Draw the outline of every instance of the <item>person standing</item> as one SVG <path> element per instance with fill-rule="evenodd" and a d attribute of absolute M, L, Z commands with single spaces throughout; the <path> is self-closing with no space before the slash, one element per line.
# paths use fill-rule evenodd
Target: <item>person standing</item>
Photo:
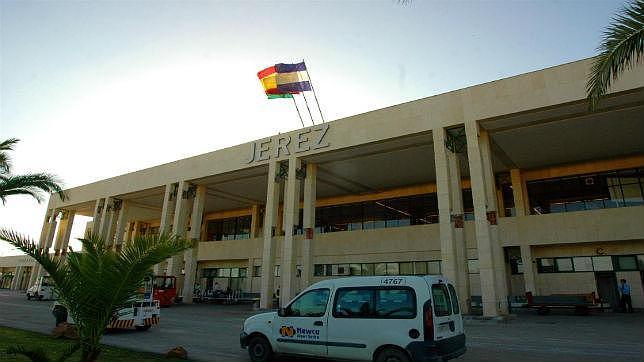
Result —
<path fill-rule="evenodd" d="M 619 288 L 621 295 L 621 303 L 623 312 L 627 312 L 632 313 L 633 311 L 631 296 L 631 290 L 630 286 L 626 281 L 625 279 L 621 279 L 620 282 L 621 283 Z"/>

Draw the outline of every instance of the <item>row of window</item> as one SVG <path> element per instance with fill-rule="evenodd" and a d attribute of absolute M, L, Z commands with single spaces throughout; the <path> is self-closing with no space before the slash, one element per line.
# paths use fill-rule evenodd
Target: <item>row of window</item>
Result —
<path fill-rule="evenodd" d="M 336 264 L 314 264 L 314 276 L 359 276 L 404 275 L 437 275 L 441 273 L 441 261 L 411 261 L 409 262 L 394 262 L 372 263 L 358 263 Z"/>
<path fill-rule="evenodd" d="M 556 273 L 579 272 L 606 271 L 631 271 L 644 270 L 644 254 L 638 255 L 599 256 L 560 257 L 552 258 L 541 258 L 537 259 L 537 269 L 539 273 Z"/>
<path fill-rule="evenodd" d="M 247 278 L 247 268 L 206 268 L 202 270 L 202 278 Z"/>
<path fill-rule="evenodd" d="M 556 213 L 597 209 L 644 205 L 644 169 L 640 168 L 565 177 L 531 181 L 526 183 L 532 214 Z"/>
<path fill-rule="evenodd" d="M 250 239 L 252 217 L 249 214 L 244 216 L 234 217 L 222 219 L 210 220 L 207 222 L 206 231 L 206 240 L 210 241 Z"/>

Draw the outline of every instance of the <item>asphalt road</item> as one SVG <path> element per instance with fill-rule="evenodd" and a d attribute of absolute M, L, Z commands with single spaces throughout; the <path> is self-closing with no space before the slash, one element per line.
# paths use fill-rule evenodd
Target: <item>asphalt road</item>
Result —
<path fill-rule="evenodd" d="M 538 361 L 644 361 L 644 313 L 624 314 L 604 313 L 588 316 L 575 316 L 568 312 L 560 312 L 545 316 L 522 312 L 516 318 L 506 322 L 466 320 L 466 331 L 468 351 L 459 361 L 519 361 L 523 362 Z M 249 362 L 245 350 L 240 349 L 238 338 L 243 320 L 254 312 L 245 306 L 195 305 L 184 305 L 162 309 L 160 325 L 145 332 L 127 331 L 109 334 L 103 338 L 103 343 L 121 347 L 150 352 L 162 353 L 176 346 L 184 346 L 192 359 L 204 361 L 229 362 Z M 22 293 L 0 290 L 0 325 L 45 333 L 49 333 L 54 326 L 54 319 L 50 312 L 51 302 L 27 301 Z"/>

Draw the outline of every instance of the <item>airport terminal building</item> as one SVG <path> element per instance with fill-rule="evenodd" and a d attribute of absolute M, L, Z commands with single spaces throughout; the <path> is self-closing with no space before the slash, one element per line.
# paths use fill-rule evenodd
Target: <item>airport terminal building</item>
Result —
<path fill-rule="evenodd" d="M 156 267 L 156 273 L 179 276 L 184 302 L 191 302 L 194 284 L 202 290 L 212 289 L 214 284 L 260 295 L 261 307 L 270 307 L 278 294 L 282 303 L 316 280 L 354 275 L 442 274 L 454 281 L 465 309 L 471 300 L 481 298 L 484 316 L 507 314 L 509 297 L 524 295 L 527 291 L 541 295 L 597 292 L 607 303 L 618 304 L 617 280 L 625 278 L 631 286 L 634 307 L 644 309 L 644 66 L 629 70 L 616 82 L 596 112 L 589 113 L 584 90 L 591 61 L 587 59 L 462 89 L 286 133 L 92 183 L 67 190 L 69 200 L 62 202 L 56 195 L 50 198 L 40 241 L 58 254 L 65 250 L 75 215 L 94 216 L 87 229 L 108 238 L 116 249 L 137 235 L 168 231 L 194 240 L 194 248 Z M 15 274 L 11 286 L 17 288 L 35 280 L 39 269 L 32 264 L 12 265 L 4 258 L 2 272 Z"/>

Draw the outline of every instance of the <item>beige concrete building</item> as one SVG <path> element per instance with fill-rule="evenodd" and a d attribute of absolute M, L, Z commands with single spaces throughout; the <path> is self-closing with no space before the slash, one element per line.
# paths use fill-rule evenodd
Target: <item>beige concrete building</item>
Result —
<path fill-rule="evenodd" d="M 94 216 L 87 228 L 110 239 L 116 249 L 136 235 L 169 231 L 195 240 L 195 248 L 156 267 L 156 272 L 180 276 L 183 300 L 190 303 L 194 284 L 204 291 L 218 285 L 261 295 L 261 305 L 269 308 L 275 294 L 283 303 L 309 284 L 324 278 L 354 275 L 443 274 L 455 282 L 464 305 L 474 296 L 481 296 L 484 315 L 493 316 L 507 313 L 508 298 L 530 291 L 537 295 L 596 292 L 608 302 L 617 303 L 617 279 L 626 278 L 632 287 L 634 306 L 644 308 L 643 276 L 644 259 L 644 67 L 626 71 L 594 114 L 587 111 L 585 87 L 590 60 L 582 60 L 357 115 L 150 168 L 67 190 L 70 197 L 67 202 L 51 197 L 40 241 L 58 254 L 66 248 L 74 215 Z"/>

